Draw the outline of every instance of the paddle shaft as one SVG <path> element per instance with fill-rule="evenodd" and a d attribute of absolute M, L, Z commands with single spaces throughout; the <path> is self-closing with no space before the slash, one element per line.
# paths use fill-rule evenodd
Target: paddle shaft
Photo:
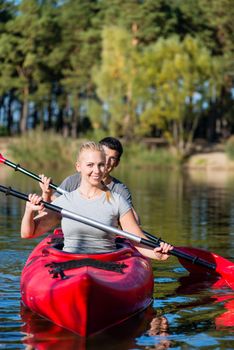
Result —
<path fill-rule="evenodd" d="M 21 171 L 19 172 L 23 173 L 28 176 L 42 183 L 42 181 L 40 177 L 34 173 L 29 171 L 26 169 L 22 167 L 18 164 L 16 164 L 4 158 L 1 158 L 1 161 L 5 164 L 11 167 L 16 171 Z M 50 182 L 49 187 L 55 190 L 61 194 L 67 193 L 68 192 L 62 189 L 56 185 Z"/>
<path fill-rule="evenodd" d="M 90 226 L 103 230 L 107 232 L 116 234 L 131 240 L 139 244 L 142 244 L 149 247 L 154 248 L 160 246 L 161 240 L 156 238 L 154 241 L 139 237 L 133 234 L 104 224 L 97 221 L 77 214 L 69 211 L 60 207 L 44 201 L 41 201 L 46 208 L 59 213 L 64 217 L 77 221 L 81 222 Z M 169 252 L 170 254 L 187 260 L 191 262 L 210 269 L 215 270 L 216 266 L 202 259 L 195 256 L 190 255 L 186 253 L 182 252 L 175 248 Z M 29 202 L 28 196 L 26 194 L 16 191 L 9 187 L 5 187 L 0 185 L 0 191 L 7 195 L 11 195 Z"/>
<path fill-rule="evenodd" d="M 216 265 L 207 261 L 203 259 L 198 257 L 199 256 L 189 254 L 185 252 L 183 252 L 175 247 L 174 247 L 172 252 L 169 253 L 179 258 L 182 258 L 191 262 L 193 263 L 191 264 L 196 264 L 214 271 L 216 270 Z M 166 242 L 159 238 L 143 230 L 143 232 L 147 238 L 148 238 L 153 242 Z"/>

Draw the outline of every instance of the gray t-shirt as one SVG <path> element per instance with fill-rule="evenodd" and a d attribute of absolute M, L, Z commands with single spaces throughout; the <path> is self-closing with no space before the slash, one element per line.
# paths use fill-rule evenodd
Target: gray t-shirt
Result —
<path fill-rule="evenodd" d="M 126 201 L 128 201 L 132 208 L 132 199 L 131 194 L 129 190 L 126 185 L 125 185 L 117 179 L 113 177 L 112 176 L 112 181 L 107 186 L 110 191 L 115 192 L 119 194 L 124 197 Z M 62 184 L 58 187 L 68 192 L 74 191 L 76 189 L 80 186 L 81 178 L 81 174 L 78 172 L 68 177 L 61 183 Z M 59 196 L 60 194 L 61 193 L 55 192 L 55 196 Z"/>
<path fill-rule="evenodd" d="M 91 199 L 86 199 L 80 194 L 78 190 L 76 190 L 58 197 L 52 203 L 65 209 L 86 217 L 92 220 L 98 221 L 108 226 L 117 227 L 119 218 L 125 214 L 132 208 L 127 201 L 120 195 L 114 192 L 111 195 L 109 199 L 104 191 L 99 197 Z M 112 251 L 116 249 L 115 242 L 115 235 L 93 227 L 89 225 L 63 217 L 61 224 L 64 235 L 64 246 L 63 250 L 72 253 L 99 253 Z"/>

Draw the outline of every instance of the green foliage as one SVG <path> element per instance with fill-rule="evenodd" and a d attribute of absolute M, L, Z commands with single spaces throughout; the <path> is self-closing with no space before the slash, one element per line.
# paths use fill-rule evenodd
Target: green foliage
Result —
<path fill-rule="evenodd" d="M 7 136 L 8 132 L 6 127 L 4 126 L 0 126 L 0 136 Z"/>
<path fill-rule="evenodd" d="M 75 137 L 84 135 L 85 129 L 81 126 L 84 119 L 91 122 L 87 127 L 96 134 L 100 133 L 100 129 L 110 134 L 133 140 L 137 136 L 153 136 L 153 132 L 159 132 L 175 147 L 182 153 L 187 151 L 201 118 L 208 117 L 207 134 L 216 137 L 215 125 L 217 120 L 228 122 L 227 128 L 232 129 L 233 83 L 233 6 L 231 0 L 174 0 L 114 1 L 55 0 L 39 1 L 35 0 L 9 1 L 0 0 L 0 107 L 3 115 L 2 120 L 6 121 L 8 130 L 24 132 L 28 126 L 33 128 L 40 124 L 43 129 L 52 128 L 58 132 Z M 17 125 L 13 125 L 12 114 L 17 109 Z"/>
<path fill-rule="evenodd" d="M 204 17 L 206 21 L 206 25 L 210 27 L 210 29 L 216 30 L 214 32 L 215 36 L 215 40 L 210 41 L 210 45 L 213 45 L 213 49 L 217 54 L 224 53 L 228 53 L 233 54 L 234 46 L 234 40 L 233 23 L 234 13 L 233 0 L 211 0 L 213 1 L 205 0 L 198 0 L 201 9 L 203 9 Z"/>
<path fill-rule="evenodd" d="M 8 145 L 8 151 L 12 160 L 17 163 L 24 164 L 24 167 L 34 169 L 39 172 L 44 172 L 48 173 L 54 171 L 64 171 L 64 169 L 73 169 L 80 145 L 87 139 L 97 141 L 109 135 L 100 130 L 90 132 L 87 138 L 75 140 L 70 138 L 64 138 L 52 132 L 43 132 L 39 130 L 26 133 L 23 137 L 12 138 Z M 156 149 L 148 149 L 144 144 L 137 142 L 139 143 L 124 144 L 124 155 L 121 161 L 121 166 L 130 166 L 136 168 L 165 168 L 178 167 L 180 162 L 170 150 L 158 148 Z"/>
<path fill-rule="evenodd" d="M 231 136 L 226 143 L 225 147 L 225 151 L 230 159 L 233 160 L 234 160 L 234 136 Z"/>
<path fill-rule="evenodd" d="M 214 91 L 219 95 L 220 87 L 218 78 L 220 75 L 220 68 L 218 62 L 211 56 L 209 52 L 198 40 L 187 35 L 182 42 L 177 35 L 165 39 L 160 39 L 158 42 L 147 49 L 142 56 L 141 67 L 142 85 L 145 90 L 145 110 L 141 116 L 142 129 L 145 131 L 155 125 L 164 131 L 164 134 L 170 142 L 182 152 L 186 149 L 187 144 L 192 140 L 193 134 L 199 118 L 202 113 L 204 103 L 208 104 Z"/>
<path fill-rule="evenodd" d="M 129 144 L 125 145 L 123 158 L 121 160 L 121 164 L 132 167 L 137 168 L 157 168 L 161 167 L 165 168 L 178 167 L 180 163 L 180 161 L 169 149 L 163 148 L 148 149 L 143 143 L 134 143 Z"/>
<path fill-rule="evenodd" d="M 91 68 L 97 60 L 99 52 L 99 47 L 101 40 L 100 33 L 97 27 L 94 25 L 92 20 L 96 11 L 96 7 L 95 2 L 86 1 L 88 2 L 74 0 L 76 1 L 65 2 L 60 14 L 60 23 L 62 27 L 62 39 L 64 40 L 61 44 L 61 48 L 65 58 L 64 65 L 62 68 L 63 75 L 62 84 L 68 94 L 74 94 L 78 95 L 81 91 L 83 92 L 90 81 L 91 77 Z"/>
<path fill-rule="evenodd" d="M 79 146 L 81 142 L 77 140 L 66 139 L 59 135 L 52 132 L 43 132 L 39 130 L 34 131 L 30 131 L 21 137 L 12 139 L 12 141 L 9 146 L 9 151 L 11 152 L 13 159 L 17 162 L 21 162 L 27 167 L 33 168 L 38 170 L 50 168 L 54 170 L 57 169 L 57 170 L 66 169 L 66 167 L 71 167 L 75 162 Z"/>
<path fill-rule="evenodd" d="M 111 26 L 103 29 L 103 40 L 102 61 L 101 66 L 94 69 L 93 78 L 97 86 L 97 95 L 107 104 L 110 115 L 109 129 L 111 134 L 119 136 L 123 135 L 130 138 L 134 135 L 134 128 L 137 122 L 136 116 L 137 98 L 137 87 L 136 83 L 137 79 L 137 54 L 136 49 L 132 44 L 132 39 L 130 34 L 123 28 Z"/>
<path fill-rule="evenodd" d="M 86 104 L 87 114 L 88 114 L 92 124 L 92 128 L 93 128 L 95 132 L 100 132 L 102 129 L 104 133 L 105 127 L 104 119 L 103 117 L 104 113 L 103 112 L 102 105 L 98 101 L 93 99 L 89 99 Z"/>
<path fill-rule="evenodd" d="M 91 131 L 89 131 L 85 134 L 87 135 L 85 135 L 88 140 L 92 140 L 96 142 L 98 142 L 105 137 L 109 136 L 109 134 L 105 131 L 102 129 L 95 129 Z"/>

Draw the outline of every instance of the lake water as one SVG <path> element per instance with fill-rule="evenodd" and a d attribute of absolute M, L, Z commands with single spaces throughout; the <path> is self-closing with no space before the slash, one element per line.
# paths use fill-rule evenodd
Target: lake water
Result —
<path fill-rule="evenodd" d="M 110 331 L 91 338 L 86 341 L 75 335 L 52 324 L 21 308 L 19 287 L 21 271 L 30 252 L 40 239 L 30 240 L 21 240 L 19 234 L 21 218 L 25 203 L 18 199 L 0 194 L 0 226 L 1 232 L 0 251 L 0 349 L 36 349 L 40 350 L 63 349 L 109 349 L 133 350 L 172 349 L 234 349 L 234 291 L 228 287 L 224 280 L 214 280 L 206 276 L 191 277 L 175 257 L 171 257 L 167 262 L 153 262 L 155 287 L 153 304 L 146 312 Z M 132 191 L 135 208 L 140 215 L 143 229 L 177 246 L 199 247 L 217 254 L 233 262 L 234 250 L 234 174 L 219 172 L 212 173 L 204 172 L 183 173 L 174 171 L 142 170 L 127 172 L 122 168 L 116 175 L 126 183 Z M 36 182 L 22 174 L 3 171 L 1 165 L 0 183 L 26 193 L 38 190 Z M 53 175 L 54 182 L 58 184 L 64 177 Z"/>

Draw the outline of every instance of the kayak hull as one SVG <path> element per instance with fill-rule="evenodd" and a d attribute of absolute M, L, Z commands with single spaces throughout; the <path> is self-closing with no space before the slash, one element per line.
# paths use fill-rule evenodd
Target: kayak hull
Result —
<path fill-rule="evenodd" d="M 152 300 L 153 286 L 153 276 L 150 261 L 144 257 L 127 241 L 123 241 L 115 252 L 102 254 L 94 254 L 90 255 L 66 253 L 56 248 L 53 243 L 55 239 L 62 238 L 62 231 L 58 230 L 41 241 L 30 255 L 22 272 L 21 281 L 21 297 L 23 305 L 45 318 L 60 326 L 85 337 L 107 329 L 123 321 L 149 306 Z M 110 271 L 99 267 L 86 265 L 79 267 L 73 267 L 62 271 L 57 269 L 51 271 L 51 264 L 75 262 L 84 259 L 90 259 L 104 263 L 115 263 L 125 267 L 119 270 Z"/>

